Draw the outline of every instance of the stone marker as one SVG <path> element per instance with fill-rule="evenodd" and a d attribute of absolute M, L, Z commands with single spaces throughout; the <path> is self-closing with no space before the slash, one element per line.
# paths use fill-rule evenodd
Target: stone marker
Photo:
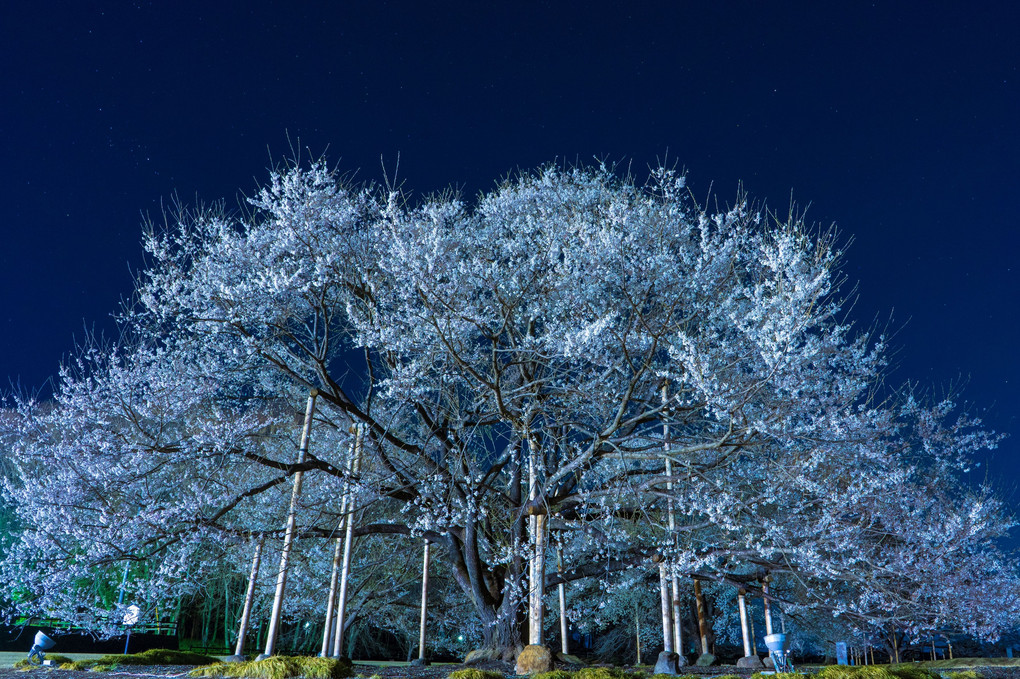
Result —
<path fill-rule="evenodd" d="M 658 656 L 653 672 L 655 674 L 679 675 L 680 671 L 680 667 L 686 664 L 686 660 L 674 652 L 666 651 L 662 651 Z"/>
<path fill-rule="evenodd" d="M 838 665 L 848 665 L 848 655 L 847 644 L 844 642 L 836 642 L 836 661 Z"/>
<path fill-rule="evenodd" d="M 542 645 L 532 644 L 525 647 L 521 652 L 517 658 L 516 665 L 516 675 L 532 675 L 550 671 L 552 668 L 552 654 L 549 648 Z"/>
<path fill-rule="evenodd" d="M 713 654 L 709 653 L 702 653 L 698 658 L 696 662 L 696 666 L 703 667 L 714 665 L 716 662 L 716 658 Z"/>

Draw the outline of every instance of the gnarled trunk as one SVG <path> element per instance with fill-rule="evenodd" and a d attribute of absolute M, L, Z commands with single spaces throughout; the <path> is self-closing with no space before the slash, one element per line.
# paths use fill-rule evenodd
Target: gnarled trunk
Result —
<path fill-rule="evenodd" d="M 482 626 L 483 647 L 497 652 L 506 659 L 512 659 L 525 642 L 527 593 L 529 583 L 525 580 L 526 564 L 521 555 L 528 540 L 526 517 L 523 511 L 521 487 L 521 467 L 518 463 L 511 471 L 509 502 L 517 518 L 511 526 L 512 557 L 509 563 L 492 568 L 481 559 L 478 541 L 485 539 L 479 528 L 482 517 L 470 516 L 459 535 L 448 534 L 445 541 L 447 557 L 451 563 L 455 579 L 473 604 Z"/>

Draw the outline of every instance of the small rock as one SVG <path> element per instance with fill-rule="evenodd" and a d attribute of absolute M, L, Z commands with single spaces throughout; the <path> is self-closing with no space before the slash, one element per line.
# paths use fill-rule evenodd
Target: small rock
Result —
<path fill-rule="evenodd" d="M 770 654 L 763 659 L 763 665 L 766 669 L 771 670 L 775 670 L 775 664 Z"/>
<path fill-rule="evenodd" d="M 552 668 L 552 654 L 549 648 L 545 646 L 532 644 L 525 647 L 517 657 L 516 666 L 516 673 L 519 675 L 531 675 L 550 671 Z"/>
<path fill-rule="evenodd" d="M 231 655 L 225 658 L 223 662 L 231 663 L 244 662 L 246 658 L 242 655 L 238 655 L 234 654 L 236 655 Z"/>
<path fill-rule="evenodd" d="M 466 665 L 473 665 L 483 662 L 496 660 L 500 659 L 500 652 L 496 649 L 490 648 L 474 649 L 468 653 L 463 662 Z"/>
<path fill-rule="evenodd" d="M 752 656 L 748 656 L 738 659 L 736 666 L 742 668 L 762 669 L 764 666 L 759 656 L 753 655 Z"/>
<path fill-rule="evenodd" d="M 413 666 L 422 667 L 430 665 L 430 662 L 427 660 L 421 657 L 413 659 L 408 665 Z"/>
<path fill-rule="evenodd" d="M 682 657 L 675 653 L 667 651 L 662 651 L 658 656 L 653 672 L 655 674 L 679 675 L 680 671 L 680 667 L 687 663 Z"/>
<path fill-rule="evenodd" d="M 713 665 L 716 663 L 716 658 L 713 654 L 709 653 L 702 653 L 696 661 L 696 666 L 701 667 L 705 667 Z"/>
<path fill-rule="evenodd" d="M 561 652 L 557 652 L 555 655 L 556 660 L 567 665 L 578 666 L 583 666 L 585 663 L 581 659 L 574 655 L 570 654 L 565 654 Z"/>

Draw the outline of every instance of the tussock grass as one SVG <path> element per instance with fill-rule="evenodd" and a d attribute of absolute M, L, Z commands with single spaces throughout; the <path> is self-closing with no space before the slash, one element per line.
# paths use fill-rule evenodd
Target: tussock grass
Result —
<path fill-rule="evenodd" d="M 572 672 L 561 670 L 554 670 L 546 672 L 540 673 L 533 675 L 531 679 L 573 679 L 574 675 Z"/>
<path fill-rule="evenodd" d="M 184 665 L 208 665 L 219 662 L 216 658 L 202 654 L 164 649 L 151 649 L 140 653 L 127 655 L 117 654 L 109 654 L 96 659 L 73 661 L 66 657 L 67 662 L 61 664 L 59 669 L 78 670 L 107 671 L 116 667 L 127 666 Z"/>
<path fill-rule="evenodd" d="M 244 679 L 289 679 L 301 677 L 307 679 L 344 679 L 354 674 L 349 661 L 332 658 L 274 656 L 263 660 L 234 663 L 221 663 L 197 668 L 189 673 L 189 677 L 234 677 Z"/>
<path fill-rule="evenodd" d="M 573 679 L 643 679 L 646 675 L 642 672 L 629 672 L 620 668 L 612 667 L 586 667 L 573 672 Z"/>
<path fill-rule="evenodd" d="M 959 658 L 951 660 L 947 659 L 932 661 L 925 661 L 911 664 L 933 669 L 948 669 L 964 667 L 973 667 L 1020 666 L 1020 657 L 1016 658 L 979 658 Z M 901 665 L 905 665 L 909 663 L 901 663 Z"/>
<path fill-rule="evenodd" d="M 466 668 L 452 672 L 448 675 L 447 679 L 505 679 L 504 675 L 499 672 L 485 670 L 481 670 L 476 668 Z"/>
<path fill-rule="evenodd" d="M 924 666 L 919 663 L 900 663 L 886 666 L 891 673 L 898 679 L 941 679 L 941 675 L 937 672 Z"/>
<path fill-rule="evenodd" d="M 45 660 L 51 661 L 51 666 L 60 666 L 66 663 L 72 662 L 72 659 L 66 656 L 58 654 L 51 653 L 45 655 Z M 27 669 L 38 668 L 40 665 L 33 664 L 26 658 L 21 658 L 13 664 L 13 668 L 21 670 Z"/>
<path fill-rule="evenodd" d="M 823 668 L 815 675 L 821 679 L 898 679 L 898 676 L 886 666 L 872 665 L 860 666 L 838 665 L 831 665 Z"/>
<path fill-rule="evenodd" d="M 943 674 L 943 677 L 947 679 L 983 679 L 983 675 L 975 670 L 963 670 L 959 671 L 953 671 Z"/>

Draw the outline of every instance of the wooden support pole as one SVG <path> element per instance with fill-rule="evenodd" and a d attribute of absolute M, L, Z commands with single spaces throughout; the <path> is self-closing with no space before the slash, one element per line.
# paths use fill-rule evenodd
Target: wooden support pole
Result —
<path fill-rule="evenodd" d="M 535 518 L 536 531 L 535 536 L 535 581 L 532 594 L 533 594 L 532 607 L 529 617 L 531 624 L 531 634 L 530 638 L 536 640 L 532 643 L 541 644 L 543 640 L 544 614 L 544 608 L 543 604 L 544 596 L 545 555 L 546 547 L 546 514 L 537 514 Z"/>
<path fill-rule="evenodd" d="M 527 437 L 529 456 L 529 501 L 532 511 L 530 515 L 531 540 L 533 549 L 529 566 L 529 585 L 530 589 L 529 604 L 529 644 L 542 645 L 544 614 L 543 600 L 544 596 L 545 554 L 546 544 L 545 534 L 546 514 L 534 505 L 539 496 L 538 487 L 538 464 L 539 449 L 533 435 L 529 430 Z"/>
<path fill-rule="evenodd" d="M 640 619 L 637 601 L 635 599 L 634 606 L 635 634 L 636 634 L 636 665 L 640 665 L 642 660 L 641 651 L 641 640 Z"/>
<path fill-rule="evenodd" d="M 296 512 L 302 486 L 302 471 L 297 471 L 294 475 L 292 494 L 287 519 L 275 594 L 263 657 L 273 656 L 281 618 L 283 601 L 289 567 L 289 559 L 293 544 L 296 525 Z M 319 393 L 315 388 L 309 391 L 299 450 L 298 464 L 303 464 L 307 457 L 310 433 L 316 398 Z"/>
<path fill-rule="evenodd" d="M 667 480 L 667 505 L 669 536 L 670 543 L 675 539 L 676 527 L 675 510 L 673 496 L 673 484 L 672 461 L 670 457 L 670 426 L 666 418 L 663 425 L 664 451 L 665 468 Z M 673 643 L 673 651 L 680 654 L 683 650 L 679 586 L 679 578 L 674 572 L 671 577 L 672 604 L 671 608 Z M 665 407 L 668 403 L 668 383 L 664 383 L 662 389 L 663 416 L 666 416 Z"/>
<path fill-rule="evenodd" d="M 678 576 L 674 574 L 671 577 L 672 607 L 672 626 L 673 632 L 674 652 L 682 654 L 683 647 L 681 606 L 679 588 L 680 590 L 680 581 Z"/>
<path fill-rule="evenodd" d="M 702 654 L 709 653 L 709 644 L 708 640 L 709 630 L 707 618 L 707 608 L 700 581 L 696 579 L 694 581 L 694 589 L 700 637 L 701 642 Z"/>
<path fill-rule="evenodd" d="M 561 652 L 565 655 L 569 654 L 568 635 L 568 629 L 566 612 L 565 585 L 562 581 L 558 585 L 558 594 L 560 614 Z M 562 576 L 563 568 L 563 554 L 562 545 L 557 545 L 557 570 Z"/>
<path fill-rule="evenodd" d="M 769 580 L 767 576 L 763 581 L 762 589 L 764 605 L 764 616 L 767 636 L 773 634 L 773 627 L 770 607 L 769 584 Z"/>
<path fill-rule="evenodd" d="M 422 579 L 422 588 L 420 618 L 419 643 L 419 659 L 424 662 L 426 657 L 426 643 L 427 602 L 430 556 L 430 544 L 427 539 L 424 542 Z"/>
<path fill-rule="evenodd" d="M 745 600 L 746 591 L 743 589 L 738 590 L 738 604 L 740 619 L 743 644 L 744 656 L 747 657 L 751 655 L 751 646 L 748 625 L 748 619 Z"/>
<path fill-rule="evenodd" d="M 758 654 L 756 640 L 756 635 L 754 625 L 753 607 L 751 613 L 748 617 L 749 619 L 749 624 L 751 640 L 752 644 L 752 655 L 757 656 Z"/>
<path fill-rule="evenodd" d="M 240 660 L 243 655 L 245 639 L 250 621 L 251 612 L 253 605 L 256 583 L 259 571 L 264 542 L 264 538 L 260 538 L 256 545 L 251 568 L 242 611 L 235 648 L 235 654 Z"/>
<path fill-rule="evenodd" d="M 661 606 L 662 628 L 665 652 L 674 652 L 673 642 L 674 640 L 672 629 L 671 614 L 671 604 L 670 600 L 666 564 L 664 560 L 660 560 L 658 563 L 660 588 L 660 600 Z"/>
<path fill-rule="evenodd" d="M 345 624 L 347 597 L 349 586 L 351 557 L 353 540 L 353 532 L 354 490 L 349 488 L 345 520 L 345 531 L 337 609 L 333 639 L 333 657 L 341 657 Z M 353 478 L 360 470 L 363 440 L 363 429 L 361 425 L 355 425 L 355 439 L 349 466 Z"/>
<path fill-rule="evenodd" d="M 344 527 L 347 516 L 347 508 L 349 501 L 349 489 L 345 489 L 342 497 L 340 511 L 341 517 L 338 523 L 333 556 L 330 583 L 320 657 L 329 657 L 333 647 L 333 641 L 335 630 L 335 609 L 339 580 L 339 575 L 342 556 Z M 348 471 L 352 469 L 352 458 L 348 458 Z"/>

